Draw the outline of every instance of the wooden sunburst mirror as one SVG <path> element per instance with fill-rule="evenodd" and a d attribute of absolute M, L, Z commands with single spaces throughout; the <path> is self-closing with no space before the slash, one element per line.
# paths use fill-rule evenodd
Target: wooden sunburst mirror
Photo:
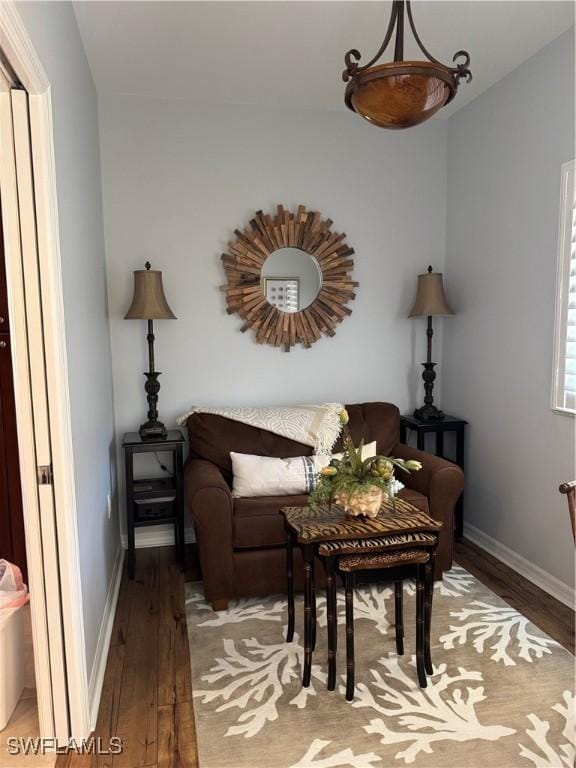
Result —
<path fill-rule="evenodd" d="M 235 237 L 228 245 L 228 252 L 221 255 L 228 283 L 220 289 L 226 293 L 228 314 L 237 313 L 244 321 L 241 332 L 252 329 L 258 343 L 282 347 L 288 352 L 297 342 L 308 348 L 324 334 L 334 337 L 336 326 L 352 311 L 347 304 L 355 298 L 355 289 L 358 285 L 351 277 L 354 250 L 345 242 L 346 234 L 332 231 L 332 220 L 322 218 L 320 213 L 299 206 L 294 214 L 279 204 L 275 216 L 258 211 L 244 230 L 235 230 Z"/>

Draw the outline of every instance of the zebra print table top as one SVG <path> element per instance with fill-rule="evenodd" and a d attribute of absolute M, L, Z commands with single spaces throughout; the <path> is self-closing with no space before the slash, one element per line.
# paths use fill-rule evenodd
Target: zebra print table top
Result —
<path fill-rule="evenodd" d="M 389 500 L 384 502 L 376 518 L 372 519 L 347 516 L 342 508 L 335 505 L 318 505 L 306 507 L 284 507 L 281 511 L 285 517 L 288 528 L 295 534 L 299 543 L 306 544 L 334 541 L 373 538 L 397 534 L 422 532 L 436 533 L 443 525 L 412 505 L 397 498 L 393 502 Z"/>
<path fill-rule="evenodd" d="M 319 556 L 329 556 L 367 553 L 392 549 L 403 549 L 409 547 L 434 547 L 437 542 L 437 535 L 428 533 L 406 533 L 374 538 L 324 542 L 319 545 L 318 552 Z"/>

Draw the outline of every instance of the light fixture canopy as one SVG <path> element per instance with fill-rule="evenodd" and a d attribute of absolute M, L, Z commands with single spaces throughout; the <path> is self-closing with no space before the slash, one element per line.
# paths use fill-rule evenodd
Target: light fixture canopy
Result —
<path fill-rule="evenodd" d="M 459 50 L 453 57 L 454 67 L 443 64 L 433 57 L 424 46 L 415 28 L 410 0 L 393 0 L 392 12 L 385 37 L 377 53 L 367 64 L 360 66 L 361 53 L 356 49 L 349 50 L 345 57 L 346 68 L 341 76 L 346 83 L 345 102 L 349 109 L 356 112 L 370 122 L 380 127 L 394 129 L 406 128 L 424 122 L 455 97 L 461 78 L 471 81 L 470 56 L 465 50 Z M 404 61 L 404 30 L 405 12 L 415 41 L 427 60 L 420 61 Z M 377 65 L 391 40 L 396 29 L 394 61 Z"/>

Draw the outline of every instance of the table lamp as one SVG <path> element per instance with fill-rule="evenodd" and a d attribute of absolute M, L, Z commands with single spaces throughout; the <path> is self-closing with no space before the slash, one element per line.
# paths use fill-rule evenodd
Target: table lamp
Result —
<path fill-rule="evenodd" d="M 162 271 L 152 270 L 150 262 L 146 262 L 144 270 L 134 270 L 134 293 L 132 303 L 124 319 L 145 319 L 148 323 L 148 331 L 147 336 L 149 360 L 149 370 L 144 373 L 146 377 L 145 389 L 148 403 L 148 420 L 140 426 L 139 433 L 143 440 L 167 439 L 167 430 L 164 424 L 158 420 L 157 404 L 160 387 L 158 380 L 160 372 L 155 371 L 154 362 L 154 340 L 153 321 L 159 319 L 176 319 L 165 297 L 162 281 Z"/>
<path fill-rule="evenodd" d="M 425 390 L 424 405 L 414 411 L 414 416 L 423 421 L 438 421 L 444 419 L 444 413 L 433 404 L 433 388 L 436 375 L 434 368 L 436 363 L 432 362 L 432 341 L 433 333 L 432 316 L 448 316 L 454 314 L 447 302 L 443 285 L 442 274 L 434 272 L 430 265 L 426 273 L 418 275 L 418 280 L 416 298 L 409 317 L 427 316 L 427 361 L 422 364 L 424 368 L 422 375 Z"/>

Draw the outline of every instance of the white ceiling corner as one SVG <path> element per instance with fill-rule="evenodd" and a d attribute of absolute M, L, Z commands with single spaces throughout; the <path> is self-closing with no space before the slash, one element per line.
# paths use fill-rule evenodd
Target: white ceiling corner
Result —
<path fill-rule="evenodd" d="M 391 2 L 288 0 L 276 2 L 104 2 L 90 0 L 74 3 L 80 31 L 98 92 L 185 99 L 200 103 L 240 104 L 285 109 L 343 109 L 343 87 L 341 76 L 344 54 L 349 48 L 358 47 L 365 60 L 377 50 L 387 25 Z M 449 63 L 454 52 L 462 47 L 471 53 L 472 84 L 462 84 L 456 99 L 442 112 L 446 116 L 472 100 L 574 24 L 574 3 L 570 0 L 514 0 L 510 1 L 470 0 L 445 1 L 415 0 L 413 10 L 416 26 L 426 47 L 439 59 Z"/>

